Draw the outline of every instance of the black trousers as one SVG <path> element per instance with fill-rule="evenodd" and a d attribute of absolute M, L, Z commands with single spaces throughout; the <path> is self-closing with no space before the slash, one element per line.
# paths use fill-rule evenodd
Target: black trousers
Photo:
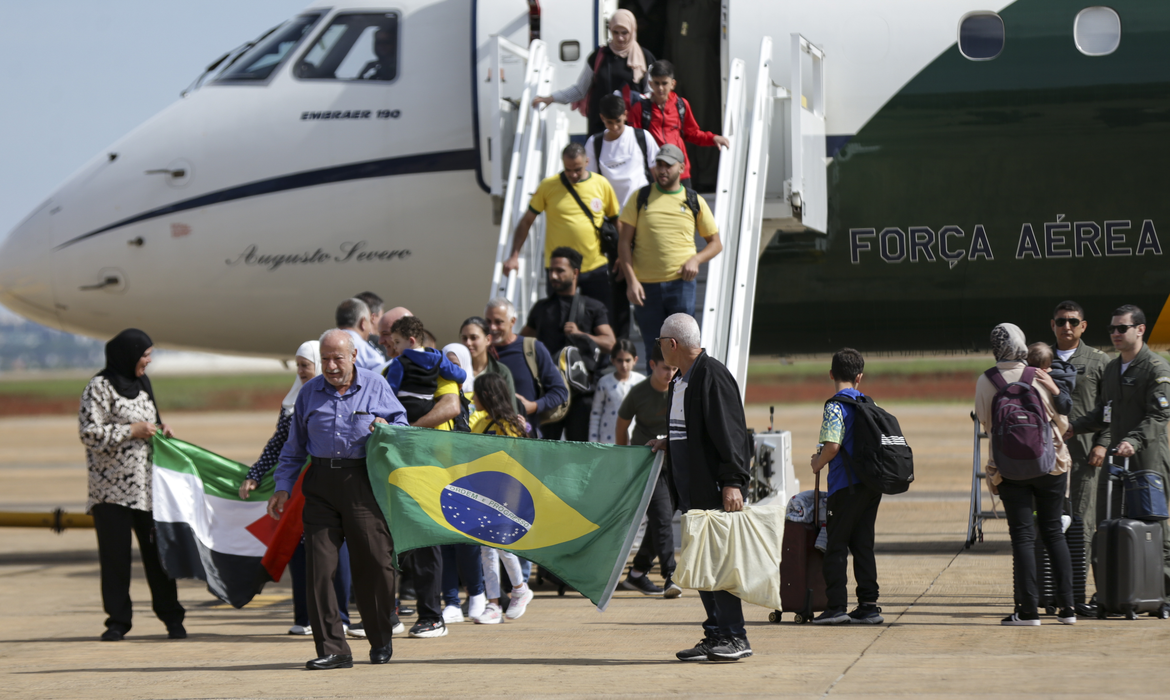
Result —
<path fill-rule="evenodd" d="M 442 559 L 440 546 L 417 548 L 402 555 L 412 573 L 417 599 L 418 622 L 442 620 L 441 584 L 442 580 Z"/>
<path fill-rule="evenodd" d="M 611 303 L 609 310 L 609 321 L 617 339 L 628 339 L 630 331 L 631 305 L 627 297 L 628 283 L 624 278 L 617 280 L 615 271 L 610 271 Z M 650 358 L 645 358 L 647 364 Z"/>
<path fill-rule="evenodd" d="M 1056 584 L 1056 604 L 1061 608 L 1073 606 L 1071 560 L 1061 523 L 1068 474 L 1050 475 L 1018 481 L 1004 479 L 999 486 L 1000 497 L 1005 509 L 1012 545 L 1016 612 L 1028 616 L 1037 614 L 1038 592 L 1036 562 L 1034 547 L 1036 533 L 1038 529 L 1049 556 Z"/>
<path fill-rule="evenodd" d="M 823 563 L 823 573 L 826 584 L 827 601 L 829 608 L 844 608 L 848 605 L 847 578 L 848 556 L 852 553 L 856 583 L 856 595 L 859 603 L 877 603 L 879 595 L 874 549 L 876 517 L 882 493 L 862 484 L 856 484 L 851 494 L 849 486 L 838 491 L 827 498 L 827 545 Z"/>
<path fill-rule="evenodd" d="M 131 570 L 131 530 L 135 533 L 152 598 L 152 610 L 168 628 L 183 622 L 186 612 L 178 600 L 176 583 L 163 571 L 154 537 L 154 522 L 152 513 L 114 504 L 100 503 L 91 507 L 98 544 L 101 586 L 104 609 L 107 615 L 106 627 L 126 633 L 132 628 L 132 602 L 130 596 Z"/>
<path fill-rule="evenodd" d="M 590 415 L 592 408 L 593 394 L 581 394 L 573 391 L 569 410 L 565 418 L 560 421 L 546 424 L 541 426 L 541 435 L 544 439 L 559 440 L 563 434 L 565 440 L 574 441 L 588 441 Z"/>
<path fill-rule="evenodd" d="M 703 624 L 705 635 L 709 638 L 728 638 L 733 636 L 746 638 L 742 608 L 742 602 L 738 597 L 727 591 L 699 591 L 699 595 L 708 616 Z"/>
<path fill-rule="evenodd" d="M 397 573 L 392 566 L 393 542 L 384 517 L 375 499 L 366 470 L 362 468 L 333 468 L 314 464 L 305 474 L 302 487 L 305 498 L 303 514 L 308 586 L 308 614 L 318 655 L 352 653 L 345 638 L 333 583 L 339 563 L 339 551 L 343 542 L 348 545 L 354 593 L 368 641 L 373 649 L 390 645 L 395 611 L 395 593 Z"/>
<path fill-rule="evenodd" d="M 672 520 L 674 511 L 667 486 L 665 470 L 660 472 L 647 511 L 647 525 L 645 534 L 633 561 L 633 569 L 646 573 L 651 569 L 654 558 L 658 558 L 661 572 L 665 579 L 670 579 L 675 568 L 674 545 Z"/>

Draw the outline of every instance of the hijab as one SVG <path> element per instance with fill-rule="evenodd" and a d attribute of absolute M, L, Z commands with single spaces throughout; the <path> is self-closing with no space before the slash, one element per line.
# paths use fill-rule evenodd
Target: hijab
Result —
<path fill-rule="evenodd" d="M 1025 361 L 1027 356 L 1027 342 L 1024 334 L 1018 326 L 1008 323 L 996 325 L 991 334 L 990 339 L 993 352 L 997 362 L 1018 361 Z"/>
<path fill-rule="evenodd" d="M 637 40 L 637 22 L 632 12 L 624 9 L 618 9 L 609 20 L 609 28 L 623 27 L 629 30 L 629 41 L 623 46 L 619 47 L 612 37 L 609 43 L 609 50 L 616 55 L 626 59 L 627 66 L 631 69 L 635 82 L 640 84 L 648 68 L 644 53 Z"/>
<path fill-rule="evenodd" d="M 319 340 L 311 340 L 302 343 L 296 352 L 296 357 L 307 359 L 313 362 L 317 373 L 321 374 L 320 347 Z M 294 409 L 296 400 L 304 383 L 298 374 L 292 387 L 282 402 L 282 409 L 291 413 Z"/>
<path fill-rule="evenodd" d="M 446 357 L 448 353 L 455 353 L 459 360 L 460 367 L 466 372 L 466 377 L 463 383 L 462 388 L 464 392 L 469 392 L 473 391 L 474 380 L 472 366 L 472 361 L 469 349 L 461 343 L 451 343 L 442 348 L 443 357 Z"/>
<path fill-rule="evenodd" d="M 120 396 L 132 400 L 138 397 L 141 392 L 145 391 L 154 405 L 155 400 L 150 379 L 145 374 L 140 377 L 136 376 L 136 366 L 145 353 L 154 343 L 144 331 L 131 328 L 123 331 L 105 344 L 106 367 L 96 376 L 103 376 Z M 157 419 L 157 404 L 155 406 Z"/>

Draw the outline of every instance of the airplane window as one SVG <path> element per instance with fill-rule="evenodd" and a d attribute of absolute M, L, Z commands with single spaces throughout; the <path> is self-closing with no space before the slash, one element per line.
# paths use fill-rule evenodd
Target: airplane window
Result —
<path fill-rule="evenodd" d="M 1077 48 L 1086 56 L 1103 56 L 1113 53 L 1118 47 L 1120 42 L 1121 26 L 1119 15 L 1111 8 L 1098 6 L 1086 8 L 1079 12 L 1074 22 L 1074 37 Z"/>
<path fill-rule="evenodd" d="M 298 78 L 305 79 L 357 81 L 392 81 L 397 78 L 398 58 L 398 13 L 354 13 L 338 14 L 311 49 L 297 63 L 294 73 Z"/>
<path fill-rule="evenodd" d="M 960 21 L 958 45 L 962 55 L 971 60 L 990 60 L 995 58 L 1002 52 L 1005 42 L 1005 31 L 1003 21 L 997 14 L 988 12 L 968 14 Z"/>
<path fill-rule="evenodd" d="M 295 18 L 271 33 L 254 47 L 246 52 L 223 72 L 216 82 L 253 82 L 266 81 L 274 72 L 299 42 L 305 37 L 320 18 L 321 14 L 306 14 Z"/>

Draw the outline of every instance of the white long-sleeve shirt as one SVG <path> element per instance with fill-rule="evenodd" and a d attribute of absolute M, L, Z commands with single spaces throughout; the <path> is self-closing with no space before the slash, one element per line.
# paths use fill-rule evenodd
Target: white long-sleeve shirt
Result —
<path fill-rule="evenodd" d="M 633 386 L 645 380 L 645 376 L 633 370 L 626 381 L 618 381 L 614 374 L 605 375 L 599 382 L 594 394 L 593 403 L 590 419 L 589 441 L 611 444 L 616 443 L 616 425 L 618 418 L 618 411 L 625 397 Z"/>

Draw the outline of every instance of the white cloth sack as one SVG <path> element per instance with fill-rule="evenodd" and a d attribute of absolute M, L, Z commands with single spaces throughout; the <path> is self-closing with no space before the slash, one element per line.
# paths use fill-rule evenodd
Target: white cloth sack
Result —
<path fill-rule="evenodd" d="M 779 568 L 782 548 L 785 506 L 745 506 L 742 512 L 726 512 L 718 510 L 690 510 L 682 515 L 682 555 L 673 579 L 680 587 L 704 591 L 726 590 L 744 601 L 775 610 L 781 609 Z"/>

